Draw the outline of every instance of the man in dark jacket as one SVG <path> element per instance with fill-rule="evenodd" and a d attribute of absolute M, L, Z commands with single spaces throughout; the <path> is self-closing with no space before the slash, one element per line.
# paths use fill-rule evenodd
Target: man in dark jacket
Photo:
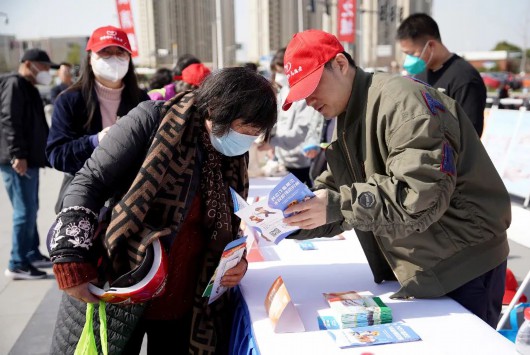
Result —
<path fill-rule="evenodd" d="M 59 80 L 60 78 L 60 83 L 52 88 L 50 93 L 51 103 L 54 104 L 56 99 L 58 95 L 69 87 L 73 84 L 72 73 L 72 65 L 66 62 L 62 62 L 57 73 Z"/>
<path fill-rule="evenodd" d="M 416 78 L 432 86 L 458 102 L 472 122 L 479 136 L 481 136 L 483 130 L 484 112 L 487 95 L 487 91 L 483 81 L 477 70 L 464 59 L 448 50 L 442 42 L 438 26 L 430 16 L 422 13 L 418 13 L 410 16 L 403 21 L 398 29 L 397 35 L 402 51 L 407 55 L 403 67 Z"/>
<path fill-rule="evenodd" d="M 416 80 L 383 73 L 369 74 L 358 68 L 335 36 L 321 31 L 309 30 L 295 35 L 289 44 L 285 56 L 285 70 L 292 88 L 282 107 L 286 110 L 293 101 L 304 100 L 327 118 L 337 116 L 335 139 L 325 150 L 329 169 L 315 180 L 315 198 L 286 209 L 285 214 L 300 212 L 286 219 L 286 223 L 302 228 L 294 237 L 300 239 L 335 235 L 354 228 L 377 283 L 397 279 L 401 286 L 392 298 L 430 298 L 448 295 L 494 328 L 497 324 L 503 298 L 506 261 L 509 251 L 506 232 L 511 220 L 510 199 L 502 181 L 463 109 L 452 99 L 433 88 Z"/>
<path fill-rule="evenodd" d="M 38 204 L 39 169 L 47 165 L 45 151 L 48 129 L 43 108 L 43 103 L 35 84 L 49 85 L 51 78 L 49 71 L 52 64 L 47 53 L 39 49 L 30 49 L 24 53 L 18 72 L 5 75 L 0 78 L 0 169 L 6 189 L 14 210 L 11 259 L 5 272 L 6 276 L 13 279 L 40 279 L 46 277 L 46 273 L 35 267 L 42 267 L 51 266 L 49 259 L 41 254 L 38 248 L 39 244 L 39 238 L 36 224 Z"/>

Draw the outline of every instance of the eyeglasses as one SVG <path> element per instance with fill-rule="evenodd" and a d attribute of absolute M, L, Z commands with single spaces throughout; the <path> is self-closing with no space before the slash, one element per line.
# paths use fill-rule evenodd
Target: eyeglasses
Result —
<path fill-rule="evenodd" d="M 117 57 L 120 60 L 125 61 L 129 59 L 131 55 L 127 51 L 120 47 L 107 47 L 95 53 L 99 56 L 99 57 L 104 59 L 108 59 L 113 56 Z"/>

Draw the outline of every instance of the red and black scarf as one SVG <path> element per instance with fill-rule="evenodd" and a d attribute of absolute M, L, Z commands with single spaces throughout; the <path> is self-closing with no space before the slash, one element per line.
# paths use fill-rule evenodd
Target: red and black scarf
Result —
<path fill-rule="evenodd" d="M 103 242 L 115 272 L 125 267 L 134 268 L 142 261 L 147 247 L 154 239 L 169 235 L 176 235 L 191 201 L 194 176 L 200 168 L 200 191 L 204 205 L 204 225 L 210 237 L 209 249 L 221 252 L 225 245 L 236 237 L 240 220 L 232 214 L 233 207 L 228 188 L 231 187 L 244 197 L 248 194 L 247 154 L 235 158 L 222 155 L 213 148 L 204 124 L 204 118 L 199 117 L 194 105 L 194 95 L 190 92 L 177 95 L 166 103 L 161 112 L 163 117 L 146 157 L 137 175 L 128 191 L 113 209 L 111 219 Z M 149 214 L 156 213 L 158 222 L 155 227 L 149 223 Z M 201 167 L 197 169 L 199 145 L 203 147 Z"/>

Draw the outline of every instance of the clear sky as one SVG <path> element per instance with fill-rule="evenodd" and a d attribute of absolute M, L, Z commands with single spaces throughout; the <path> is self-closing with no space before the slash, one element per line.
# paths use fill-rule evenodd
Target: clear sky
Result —
<path fill-rule="evenodd" d="M 95 28 L 107 25 L 119 25 L 115 0 L 0 0 L 0 12 L 7 13 L 9 21 L 7 25 L 3 21 L 5 17 L 0 17 L 0 34 L 14 34 L 20 39 L 24 39 L 57 36 L 89 36 Z M 137 16 L 132 8 L 133 16 Z"/>
<path fill-rule="evenodd" d="M 526 46 L 530 48 L 530 0 L 433 0 L 433 16 L 439 25 L 443 41 L 450 50 L 457 52 L 490 50 L 499 42 L 504 40 L 523 47 L 523 32 L 527 35 Z M 14 34 L 20 39 L 56 36 L 89 36 L 95 28 L 106 25 L 118 25 L 115 0 L 0 0 L 0 12 L 7 13 L 9 20 L 7 26 L 4 22 L 5 17 L 0 15 L 0 34 Z M 246 42 L 257 39 L 248 38 L 248 33 L 245 29 L 244 14 L 247 7 L 246 0 L 235 0 L 236 8 L 236 36 L 238 41 Z M 138 11 L 136 7 L 136 0 L 132 0 L 132 10 L 137 23 Z"/>
<path fill-rule="evenodd" d="M 520 47 L 524 47 L 524 33 L 526 33 L 526 48 L 530 47 L 530 0 L 433 0 L 433 17 L 439 25 L 442 40 L 448 49 L 455 52 L 492 50 L 498 42 L 506 41 Z"/>

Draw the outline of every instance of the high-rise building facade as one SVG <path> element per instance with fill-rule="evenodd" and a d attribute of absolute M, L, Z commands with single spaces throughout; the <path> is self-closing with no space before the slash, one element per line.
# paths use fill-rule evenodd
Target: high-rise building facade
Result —
<path fill-rule="evenodd" d="M 404 57 L 396 40 L 397 29 L 403 20 L 411 14 L 420 12 L 430 14 L 432 13 L 432 0 L 363 0 L 357 12 L 358 16 L 358 28 L 361 29 L 357 37 L 359 52 L 356 58 L 359 65 L 366 68 L 389 68 L 398 66 L 403 62 Z"/>
<path fill-rule="evenodd" d="M 334 34 L 337 34 L 337 12 L 338 0 L 249 0 L 249 15 L 250 31 L 252 38 L 258 39 L 250 44 L 247 49 L 247 58 L 252 61 L 257 61 L 261 58 L 269 55 L 278 49 L 287 45 L 293 34 L 301 30 L 310 29 L 321 29 Z M 356 0 L 356 38 L 354 44 L 344 43 L 346 50 L 352 54 L 358 64 L 363 67 L 382 68 L 390 69 L 392 64 L 401 63 L 403 58 L 395 39 L 397 28 L 403 19 L 410 14 L 418 12 L 431 13 L 432 9 L 432 0 Z"/>
<path fill-rule="evenodd" d="M 302 30 L 313 28 L 323 29 L 330 32 L 334 33 L 333 16 L 336 12 L 336 1 L 329 0 L 328 2 L 321 0 L 249 0 L 249 29 L 252 38 L 257 39 L 249 44 L 246 55 L 248 60 L 256 62 L 262 57 L 266 56 L 287 45 L 294 34 Z M 329 3 L 328 7 L 325 3 Z"/>
<path fill-rule="evenodd" d="M 138 0 L 139 13 L 139 65 L 152 67 L 161 66 L 171 67 L 179 56 L 186 53 L 193 54 L 206 63 L 212 63 L 215 68 L 218 62 L 218 53 L 222 52 L 222 63 L 226 66 L 235 64 L 235 49 L 234 0 Z M 216 4 L 220 4 L 220 22 L 221 26 L 217 26 Z M 218 41 L 217 31 L 220 27 L 221 34 L 220 38 L 222 45 L 218 47 Z"/>

